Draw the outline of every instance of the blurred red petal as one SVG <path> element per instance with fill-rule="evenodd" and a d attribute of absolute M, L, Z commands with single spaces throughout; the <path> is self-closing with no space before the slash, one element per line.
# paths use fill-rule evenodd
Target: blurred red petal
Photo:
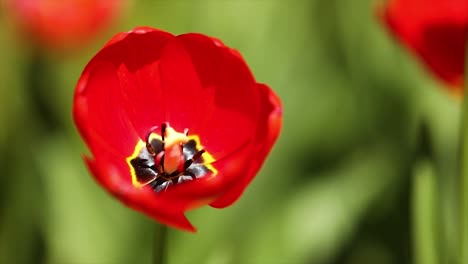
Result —
<path fill-rule="evenodd" d="M 18 27 L 26 37 L 43 46 L 53 49 L 68 49 L 86 44 L 114 22 L 121 14 L 125 9 L 126 1 L 120 0 L 111 1 L 103 0 L 82 0 L 54 1 L 38 0 L 34 1 L 26 0 L 5 0 L 6 6 L 9 15 L 13 17 Z"/>
<path fill-rule="evenodd" d="M 468 1 L 464 0 L 441 1 L 401 0 L 388 1 L 382 12 L 382 17 L 384 21 L 394 35 L 399 40 L 420 58 L 431 71 L 440 79 L 450 85 L 449 88 L 462 89 L 463 83 L 465 56 L 466 36 L 468 33 Z"/>

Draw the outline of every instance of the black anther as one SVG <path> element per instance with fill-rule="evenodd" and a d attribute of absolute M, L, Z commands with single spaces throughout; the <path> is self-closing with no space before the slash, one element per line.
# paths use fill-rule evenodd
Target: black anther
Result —
<path fill-rule="evenodd" d="M 164 122 L 161 126 L 161 138 L 164 145 L 165 139 L 165 134 L 167 126 L 166 122 L 165 124 Z"/>
<path fill-rule="evenodd" d="M 184 166 L 184 170 L 185 170 L 195 161 L 200 158 L 205 151 L 203 148 L 202 150 L 201 150 L 194 154 L 192 158 L 185 161 Z"/>
<path fill-rule="evenodd" d="M 153 147 L 149 141 L 150 139 L 150 137 L 153 131 L 159 127 L 156 126 L 154 127 L 152 127 L 146 135 L 145 140 L 146 143 L 146 147 L 149 153 L 154 157 L 156 154 L 156 153 Z"/>

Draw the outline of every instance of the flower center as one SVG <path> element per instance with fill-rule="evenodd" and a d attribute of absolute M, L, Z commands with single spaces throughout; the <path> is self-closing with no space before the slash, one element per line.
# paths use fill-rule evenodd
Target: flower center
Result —
<path fill-rule="evenodd" d="M 175 130 L 166 123 L 164 123 L 159 127 L 153 127 L 147 134 L 145 142 L 139 141 L 136 146 L 134 152 L 127 160 L 132 176 L 132 182 L 135 187 L 141 187 L 148 185 L 152 187 L 155 192 L 166 191 L 169 186 L 197 179 L 209 175 L 217 175 L 217 170 L 210 164 L 215 160 L 212 156 L 204 150 L 197 135 L 188 135 L 188 128 L 182 133 Z M 157 129 L 160 129 L 160 135 L 156 133 Z"/>

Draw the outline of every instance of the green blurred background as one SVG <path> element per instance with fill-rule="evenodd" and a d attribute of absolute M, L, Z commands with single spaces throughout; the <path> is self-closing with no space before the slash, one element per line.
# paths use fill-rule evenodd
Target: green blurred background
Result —
<path fill-rule="evenodd" d="M 458 125 L 460 101 L 444 90 L 405 49 L 395 42 L 377 20 L 375 13 L 377 2 L 366 0 L 180 0 L 134 0 L 121 20 L 87 47 L 71 56 L 55 56 L 52 51 L 37 59 L 33 48 L 17 39 L 7 13 L 1 12 L 0 24 L 0 133 L 0 263 L 115 264 L 150 263 L 156 223 L 116 201 L 95 183 L 82 162 L 81 155 L 87 151 L 76 130 L 71 118 L 72 98 L 75 84 L 87 62 L 114 33 L 142 25 L 152 26 L 175 33 L 198 32 L 217 37 L 243 54 L 259 82 L 267 83 L 280 95 L 284 106 L 284 125 L 281 136 L 260 173 L 237 203 L 227 209 L 219 210 L 207 207 L 188 213 L 188 217 L 199 231 L 195 234 L 170 229 L 168 244 L 168 263 L 205 263 L 209 264 L 266 263 L 371 264 L 448 262 L 454 254 L 456 231 L 456 172 Z"/>

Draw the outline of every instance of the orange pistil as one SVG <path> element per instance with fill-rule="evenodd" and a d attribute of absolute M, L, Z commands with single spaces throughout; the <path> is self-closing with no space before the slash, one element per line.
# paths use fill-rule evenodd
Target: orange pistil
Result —
<path fill-rule="evenodd" d="M 164 171 L 169 174 L 181 169 L 184 165 L 185 159 L 183 153 L 183 144 L 186 144 L 188 142 L 188 138 L 186 134 L 175 131 L 171 126 L 166 126 L 164 138 L 165 138 L 164 145 L 164 153 L 165 151 L 164 160 Z"/>

